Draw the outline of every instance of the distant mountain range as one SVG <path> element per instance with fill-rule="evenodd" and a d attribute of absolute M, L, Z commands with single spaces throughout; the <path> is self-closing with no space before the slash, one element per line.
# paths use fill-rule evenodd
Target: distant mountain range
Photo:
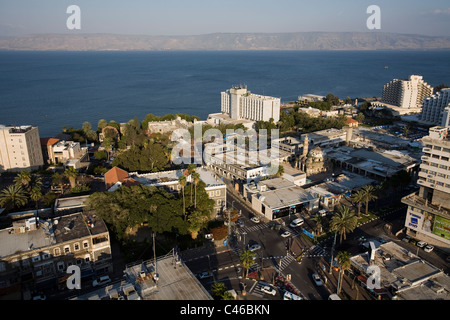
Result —
<path fill-rule="evenodd" d="M 304 32 L 300 33 L 218 33 L 201 35 L 181 36 L 120 35 L 116 34 L 38 34 L 18 36 L 6 38 L 0 38 L 0 50 L 75 51 L 148 51 L 173 50 L 429 50 L 450 49 L 450 37 L 437 37 L 420 35 L 373 32 Z"/>

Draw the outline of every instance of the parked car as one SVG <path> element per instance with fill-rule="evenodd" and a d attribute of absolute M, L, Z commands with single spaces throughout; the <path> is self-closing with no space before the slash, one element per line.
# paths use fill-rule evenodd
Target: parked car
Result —
<path fill-rule="evenodd" d="M 255 223 L 259 223 L 260 222 L 260 218 L 256 216 L 253 216 L 250 220 Z"/>
<path fill-rule="evenodd" d="M 323 283 L 320 278 L 318 274 L 314 273 L 312 275 L 313 280 L 317 286 L 322 286 L 323 284 Z"/>
<path fill-rule="evenodd" d="M 46 300 L 46 296 L 42 294 L 38 294 L 40 295 L 33 296 L 33 300 Z"/>
<path fill-rule="evenodd" d="M 404 242 L 408 243 L 409 242 L 411 238 L 409 236 L 405 236 L 402 240 Z"/>
<path fill-rule="evenodd" d="M 412 245 L 417 245 L 417 240 L 413 238 L 412 237 L 409 241 L 409 243 L 414 244 Z"/>
<path fill-rule="evenodd" d="M 261 249 L 261 246 L 259 244 L 256 243 L 252 245 L 249 247 L 249 249 L 252 253 L 253 252 Z"/>
<path fill-rule="evenodd" d="M 427 244 L 427 243 L 423 241 L 419 241 L 418 243 L 417 241 L 417 246 L 421 248 L 424 248 Z"/>
<path fill-rule="evenodd" d="M 111 280 L 109 276 L 102 276 L 94 280 L 92 284 L 94 287 L 101 286 L 105 285 L 111 282 Z"/>
<path fill-rule="evenodd" d="M 434 247 L 435 246 L 430 245 L 426 245 L 424 249 L 425 252 L 429 252 L 433 251 Z"/>
<path fill-rule="evenodd" d="M 323 217 L 327 216 L 328 212 L 328 210 L 324 209 L 322 209 L 318 211 L 317 214 L 318 216 Z"/>
<path fill-rule="evenodd" d="M 269 286 L 263 286 L 261 289 L 261 291 L 267 294 L 275 296 L 276 294 L 276 290 L 273 288 Z"/>
<path fill-rule="evenodd" d="M 236 221 L 236 225 L 239 227 L 244 227 L 245 225 L 243 221 L 239 219 Z"/>
<path fill-rule="evenodd" d="M 208 271 L 204 271 L 206 272 L 203 272 L 197 276 L 201 279 L 205 279 L 213 276 L 212 272 Z"/>
<path fill-rule="evenodd" d="M 301 226 L 304 222 L 305 221 L 301 218 L 296 218 L 298 219 L 294 219 L 290 224 L 290 226 L 296 228 L 294 227 L 298 227 Z"/>
<path fill-rule="evenodd" d="M 286 232 L 285 230 L 282 234 L 281 232 L 281 237 L 286 238 L 290 236 L 292 234 L 290 232 L 286 230 Z"/>

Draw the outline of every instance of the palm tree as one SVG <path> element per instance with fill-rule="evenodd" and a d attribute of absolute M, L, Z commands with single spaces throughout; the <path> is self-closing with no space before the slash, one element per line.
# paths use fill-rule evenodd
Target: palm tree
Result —
<path fill-rule="evenodd" d="M 195 194 L 194 199 L 194 205 L 195 209 L 197 207 L 196 203 L 197 189 L 197 185 L 200 181 L 200 174 L 198 172 L 194 172 L 193 171 L 192 176 L 194 183 L 195 188 L 194 189 Z"/>
<path fill-rule="evenodd" d="M 38 210 L 38 204 L 41 199 L 43 196 L 43 195 L 40 188 L 38 187 L 33 187 L 30 192 L 29 195 L 31 200 L 35 201 L 36 205 L 36 210 Z"/>
<path fill-rule="evenodd" d="M 186 217 L 185 202 L 185 195 L 184 190 L 187 183 L 186 177 L 183 175 L 179 177 L 179 183 L 182 189 L 183 203 L 183 213 Z"/>
<path fill-rule="evenodd" d="M 365 215 L 368 215 L 368 208 L 369 202 L 370 202 L 377 199 L 378 197 L 376 194 L 376 188 L 371 185 L 367 185 L 360 190 L 362 190 L 364 202 L 366 207 L 365 208 Z"/>
<path fill-rule="evenodd" d="M 78 175 L 78 172 L 72 167 L 70 167 L 66 169 L 64 173 L 67 178 L 69 179 L 71 186 L 71 188 L 74 188 L 76 185 L 76 179 Z"/>
<path fill-rule="evenodd" d="M 325 219 L 319 215 L 314 216 L 312 219 L 312 220 L 316 222 L 316 226 L 315 229 L 318 237 L 319 236 L 320 236 L 322 232 L 323 226 L 325 222 Z"/>
<path fill-rule="evenodd" d="M 27 189 L 28 188 L 30 184 L 32 179 L 31 174 L 29 171 L 27 171 L 23 170 L 25 171 L 20 171 L 14 179 L 13 181 L 16 185 L 23 186 L 23 188 Z"/>
<path fill-rule="evenodd" d="M 23 206 L 27 204 L 28 200 L 26 193 L 23 189 L 22 186 L 14 184 L 15 185 L 11 185 L 1 191 L 0 196 L 0 205 L 3 206 L 8 209 L 11 208 L 17 208 Z"/>
<path fill-rule="evenodd" d="M 192 174 L 195 172 L 196 166 L 195 164 L 189 164 L 188 167 L 188 173 L 191 177 L 192 179 Z M 193 186 L 192 180 L 191 182 L 191 191 L 190 195 L 191 205 L 192 205 Z"/>
<path fill-rule="evenodd" d="M 364 192 L 361 190 L 359 190 L 351 196 L 350 199 L 351 202 L 357 205 L 358 210 L 357 212 L 357 216 L 360 217 L 361 205 L 364 201 L 365 195 L 364 197 Z"/>
<path fill-rule="evenodd" d="M 348 252 L 344 251 L 340 251 L 337 255 L 337 261 L 340 267 L 339 270 L 339 276 L 340 278 L 338 290 L 338 294 L 341 292 L 343 277 L 345 270 L 346 270 L 350 269 L 351 265 L 351 260 L 350 262 L 351 254 Z"/>
<path fill-rule="evenodd" d="M 357 224 L 358 219 L 350 208 L 345 206 L 341 206 L 338 211 L 333 217 L 330 224 L 331 230 L 335 231 L 340 234 L 340 243 L 346 239 L 346 234 L 352 232 L 355 228 Z"/>
<path fill-rule="evenodd" d="M 245 293 L 245 279 L 246 279 L 248 275 L 248 271 L 250 267 L 254 264 L 254 262 L 253 258 L 255 255 L 254 253 L 248 250 L 246 250 L 241 254 L 240 259 L 240 263 L 243 268 L 245 272 L 244 273 L 243 282 L 244 290 L 243 290 Z"/>

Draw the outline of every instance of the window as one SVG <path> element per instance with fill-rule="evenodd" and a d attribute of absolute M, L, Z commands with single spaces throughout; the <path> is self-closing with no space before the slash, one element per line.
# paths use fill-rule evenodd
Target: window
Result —
<path fill-rule="evenodd" d="M 85 249 L 89 247 L 89 245 L 88 241 L 83 241 L 83 248 Z"/>
<path fill-rule="evenodd" d="M 221 192 L 220 190 L 216 190 L 216 196 L 220 196 Z"/>
<path fill-rule="evenodd" d="M 54 251 L 54 256 L 58 256 L 62 253 L 61 252 L 60 248 L 55 248 Z"/>
<path fill-rule="evenodd" d="M 65 254 L 70 253 L 70 247 L 69 246 L 65 246 L 64 248 L 64 252 Z"/>
<path fill-rule="evenodd" d="M 50 252 L 44 252 L 42 255 L 42 259 L 45 260 L 50 258 Z"/>
<path fill-rule="evenodd" d="M 36 255 L 32 257 L 32 262 L 37 262 L 41 260 L 41 259 L 40 255 Z"/>
<path fill-rule="evenodd" d="M 79 243 L 75 243 L 74 245 L 74 249 L 75 251 L 79 251 L 80 249 Z"/>
<path fill-rule="evenodd" d="M 63 271 L 64 269 L 64 262 L 61 261 L 57 263 L 57 267 L 58 271 Z"/>

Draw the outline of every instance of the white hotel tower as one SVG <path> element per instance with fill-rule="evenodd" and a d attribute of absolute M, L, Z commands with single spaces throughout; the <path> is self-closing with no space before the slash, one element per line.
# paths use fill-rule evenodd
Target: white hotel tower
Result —
<path fill-rule="evenodd" d="M 446 88 L 448 89 L 443 89 L 434 95 L 431 96 L 424 99 L 421 117 L 421 121 L 428 124 L 436 125 L 449 126 L 449 111 L 445 109 L 450 107 L 450 88 Z"/>
<path fill-rule="evenodd" d="M 267 121 L 273 120 L 275 124 L 280 120 L 280 110 L 281 102 L 279 98 L 253 94 L 244 87 L 233 87 L 225 92 L 221 92 L 221 112 L 228 115 L 233 120 Z"/>

